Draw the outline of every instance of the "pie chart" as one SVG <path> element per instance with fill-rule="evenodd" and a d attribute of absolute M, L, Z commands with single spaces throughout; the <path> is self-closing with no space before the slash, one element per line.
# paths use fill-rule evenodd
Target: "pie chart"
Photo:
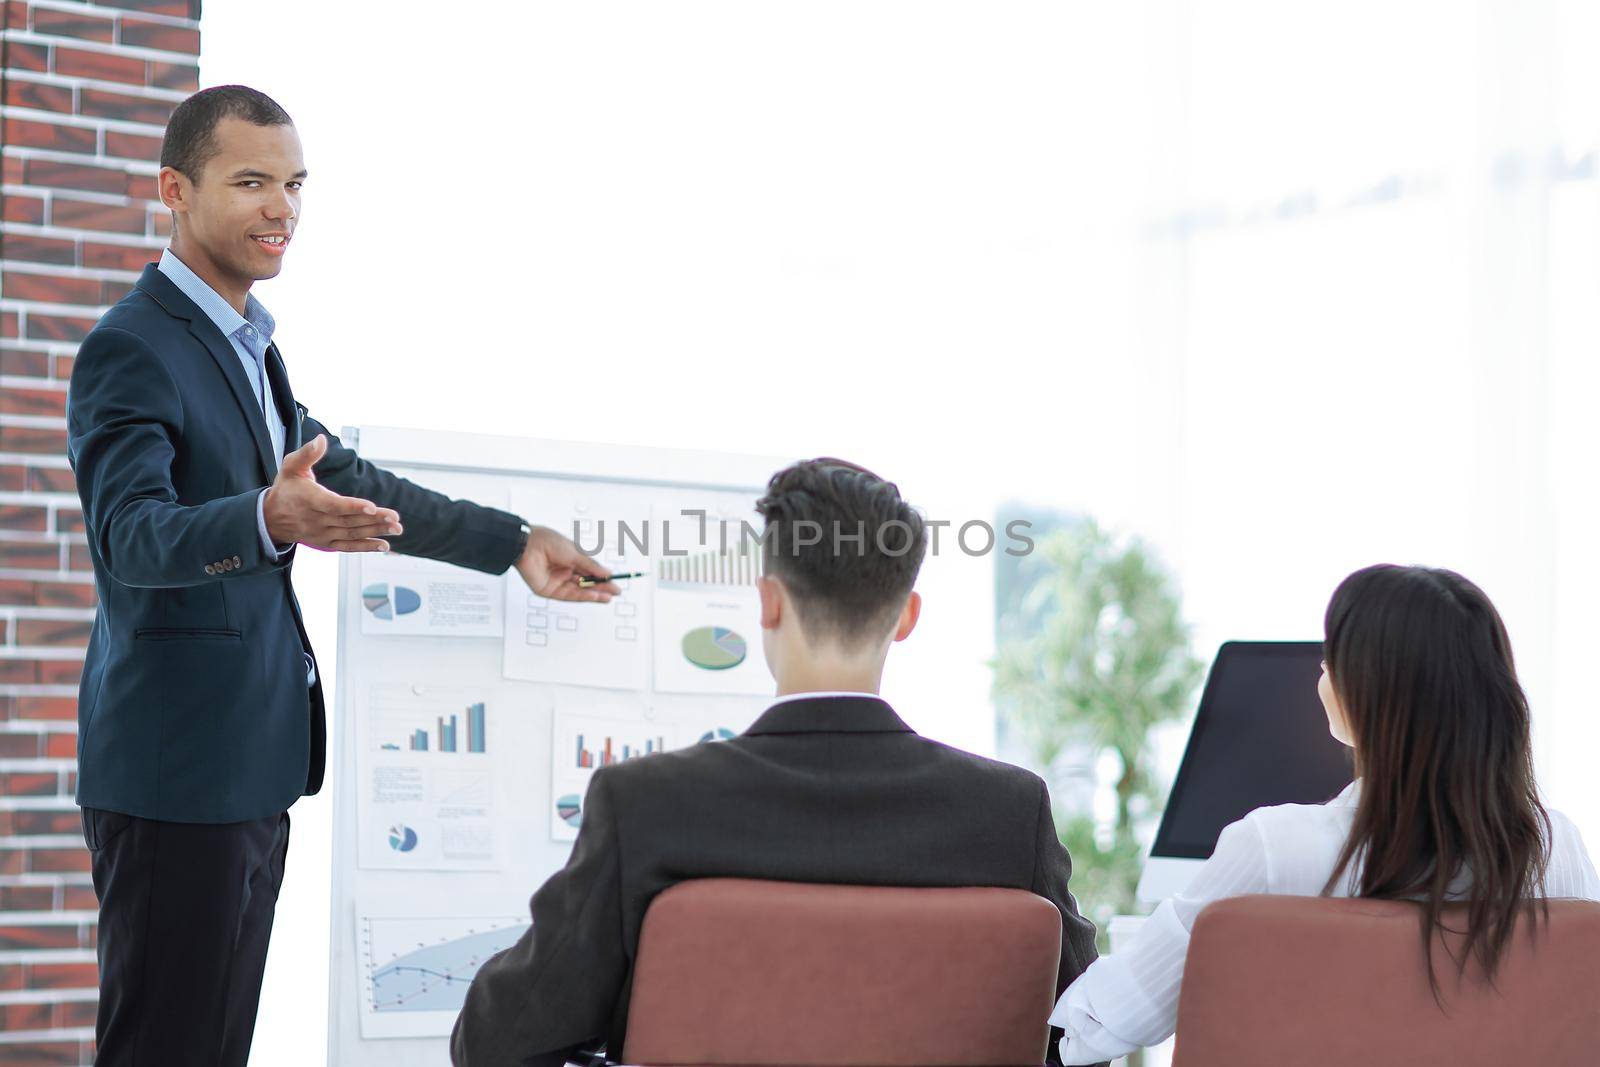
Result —
<path fill-rule="evenodd" d="M 392 586 L 392 598 L 390 584 L 381 582 L 368 585 L 362 591 L 363 606 L 377 618 L 387 620 L 417 611 L 421 604 L 420 595 L 413 589 L 398 585 Z"/>
<path fill-rule="evenodd" d="M 416 847 L 418 840 L 416 832 L 410 827 L 402 825 L 397 825 L 390 828 L 388 840 L 392 849 L 399 852 L 410 852 Z"/>
<path fill-rule="evenodd" d="M 718 626 L 704 626 L 689 631 L 682 639 L 682 648 L 685 658 L 697 667 L 708 670 L 726 670 L 737 666 L 745 660 L 748 651 L 745 639 L 733 630 Z"/>
<path fill-rule="evenodd" d="M 569 825 L 575 828 L 581 826 L 581 798 L 575 794 L 567 794 L 558 798 L 556 802 L 556 810 L 559 817 Z"/>

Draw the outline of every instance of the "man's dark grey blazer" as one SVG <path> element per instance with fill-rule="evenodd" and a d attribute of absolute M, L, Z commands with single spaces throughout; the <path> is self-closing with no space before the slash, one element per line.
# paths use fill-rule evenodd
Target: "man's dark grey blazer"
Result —
<path fill-rule="evenodd" d="M 195 823 L 231 823 L 273 816 L 320 787 L 324 773 L 325 713 L 320 678 L 307 689 L 309 643 L 289 577 L 295 551 L 269 556 L 258 532 L 257 497 L 278 471 L 265 420 L 235 349 L 207 315 L 152 264 L 129 294 L 105 314 L 78 350 L 68 403 L 69 449 L 88 531 L 99 604 L 82 675 L 79 709 L 79 804 L 151 819 Z M 314 470 L 320 483 L 341 494 L 362 497 L 399 511 L 406 534 L 390 539 L 393 549 L 499 574 L 514 562 L 523 542 L 519 517 L 435 494 L 363 461 L 295 402 L 278 349 L 267 351 L 266 370 L 286 431 L 286 451 L 325 433 L 330 447 Z"/>
<path fill-rule="evenodd" d="M 1068 889 L 1071 861 L 1056 835 L 1046 786 L 1035 774 L 918 737 L 883 700 L 866 695 L 808 697 L 779 701 L 739 738 L 634 760 L 595 772 L 589 787 L 581 830 L 569 862 L 532 897 L 533 927 L 516 945 L 485 962 L 472 984 L 451 1041 L 457 1067 L 557 1066 L 573 1048 L 605 1040 L 613 1057 L 620 1055 L 626 1028 L 632 966 L 645 910 L 656 894 L 678 882 L 696 877 L 741 877 L 787 881 L 902 886 L 995 886 L 1027 889 L 1051 900 L 1062 912 L 1063 940 L 1057 994 L 1095 959 L 1094 927 L 1079 914 Z"/>

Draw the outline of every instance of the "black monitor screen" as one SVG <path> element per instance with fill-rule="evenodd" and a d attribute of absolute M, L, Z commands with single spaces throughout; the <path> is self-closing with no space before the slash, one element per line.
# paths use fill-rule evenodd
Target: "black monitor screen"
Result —
<path fill-rule="evenodd" d="M 1152 849 L 1154 856 L 1203 859 L 1211 856 L 1221 830 L 1257 807 L 1287 803 L 1325 803 L 1353 780 L 1350 750 L 1329 734 L 1327 718 L 1316 690 L 1322 653 L 1321 642 L 1229 642 L 1222 645 L 1206 683 L 1190 738 Z"/>

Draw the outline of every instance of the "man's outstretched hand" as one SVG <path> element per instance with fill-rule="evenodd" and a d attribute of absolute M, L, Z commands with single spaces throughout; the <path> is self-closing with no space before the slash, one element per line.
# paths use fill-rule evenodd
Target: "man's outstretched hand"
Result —
<path fill-rule="evenodd" d="M 548 527 L 533 526 L 527 544 L 515 567 L 530 589 L 540 595 L 559 600 L 607 602 L 622 590 L 614 583 L 608 581 L 584 588 L 576 584 L 579 577 L 605 578 L 609 572 L 595 560 L 580 550 L 574 542 Z"/>
<path fill-rule="evenodd" d="M 391 548 L 383 537 L 403 533 L 398 513 L 363 499 L 342 496 L 318 485 L 312 469 L 327 451 L 326 437 L 319 434 L 315 439 L 285 456 L 275 479 L 266 496 L 263 509 L 269 536 L 278 545 L 299 542 L 320 550 L 350 552 L 383 552 Z"/>

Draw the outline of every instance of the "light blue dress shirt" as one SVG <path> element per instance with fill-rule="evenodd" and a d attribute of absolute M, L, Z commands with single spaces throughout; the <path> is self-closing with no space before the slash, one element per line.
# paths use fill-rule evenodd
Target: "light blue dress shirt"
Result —
<path fill-rule="evenodd" d="M 266 424 L 276 468 L 285 454 L 286 428 L 275 402 L 265 366 L 266 352 L 275 329 L 275 319 L 253 295 L 247 295 L 245 313 L 242 317 L 227 301 L 196 274 L 168 248 L 163 251 L 157 268 L 202 310 L 228 340 L 241 361 Z M 264 502 L 267 490 L 263 489 L 257 499 L 257 526 L 264 552 L 274 558 L 283 556 L 269 535 L 264 516 Z M 314 664 L 307 653 L 308 685 L 315 681 Z"/>

